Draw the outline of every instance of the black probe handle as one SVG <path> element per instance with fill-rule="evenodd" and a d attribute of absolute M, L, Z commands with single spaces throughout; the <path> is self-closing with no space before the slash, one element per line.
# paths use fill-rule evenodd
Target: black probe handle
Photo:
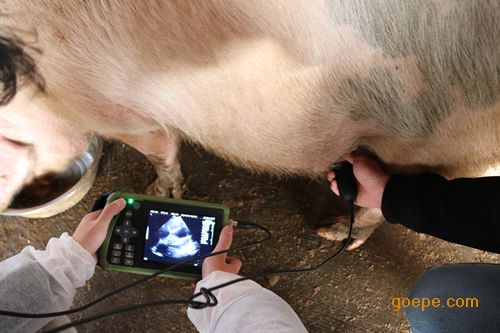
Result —
<path fill-rule="evenodd" d="M 337 183 L 340 198 L 345 201 L 354 202 L 356 199 L 358 191 L 357 181 L 354 175 L 353 171 L 353 167 L 351 163 L 347 161 L 343 161 L 339 166 L 334 168 L 335 176 Z"/>

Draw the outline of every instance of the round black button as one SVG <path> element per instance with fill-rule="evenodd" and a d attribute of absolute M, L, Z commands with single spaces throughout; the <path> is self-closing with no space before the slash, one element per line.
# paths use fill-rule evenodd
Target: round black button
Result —
<path fill-rule="evenodd" d="M 122 228 L 121 233 L 120 235 L 125 236 L 130 236 L 131 232 L 131 229 L 130 228 L 125 226 L 125 227 Z"/>

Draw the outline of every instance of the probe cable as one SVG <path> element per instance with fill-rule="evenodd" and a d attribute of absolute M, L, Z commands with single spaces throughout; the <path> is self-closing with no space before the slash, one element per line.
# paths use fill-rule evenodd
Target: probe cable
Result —
<path fill-rule="evenodd" d="M 219 251 L 185 260 L 169 267 L 157 271 L 145 277 L 138 280 L 122 286 L 108 293 L 101 296 L 90 302 L 79 307 L 63 311 L 43 313 L 27 313 L 11 311 L 0 310 L 0 316 L 7 316 L 23 318 L 44 318 L 60 316 L 72 314 L 85 310 L 96 304 L 101 302 L 106 299 L 125 290 L 145 282 L 163 273 L 167 272 L 187 263 L 208 257 L 239 250 L 255 246 L 268 240 L 272 237 L 270 231 L 266 228 L 259 225 L 258 228 L 266 232 L 266 237 L 253 242 L 249 242 L 237 247 Z M 173 302 L 180 303 L 189 303 L 192 301 L 182 300 L 173 300 Z"/>
<path fill-rule="evenodd" d="M 342 246 L 338 250 L 328 257 L 319 263 L 314 266 L 308 268 L 283 270 L 271 272 L 264 272 L 247 277 L 243 277 L 226 282 L 207 289 L 210 292 L 233 284 L 239 282 L 251 279 L 252 280 L 269 276 L 270 275 L 286 275 L 304 273 L 315 270 L 319 268 L 328 262 L 336 257 L 347 248 L 351 240 L 354 221 L 354 203 L 352 203 L 348 235 Z M 204 294 L 201 291 L 193 295 L 191 299 L 193 299 Z M 206 304 L 206 306 L 213 306 L 215 305 Z"/>
<path fill-rule="evenodd" d="M 339 249 L 331 255 L 319 263 L 312 267 L 299 269 L 292 269 L 270 272 L 265 272 L 245 277 L 241 277 L 215 286 L 210 288 L 201 288 L 199 292 L 195 294 L 189 299 L 177 299 L 159 300 L 145 303 L 116 307 L 111 310 L 102 312 L 93 316 L 85 318 L 45 331 L 45 333 L 52 333 L 59 332 L 71 327 L 79 326 L 92 321 L 116 314 L 143 308 L 171 304 L 186 304 L 195 309 L 201 309 L 212 306 L 216 306 L 218 302 L 212 291 L 217 290 L 242 281 L 261 278 L 271 275 L 283 275 L 303 273 L 315 270 L 319 268 L 336 257 L 347 248 L 351 240 L 354 221 L 354 202 L 350 201 L 350 217 L 349 230 L 347 238 Z M 118 288 L 80 307 L 64 311 L 48 313 L 35 314 L 7 311 L 0 310 L 0 315 L 27 318 L 41 318 L 52 317 L 76 313 L 84 310 L 114 295 L 139 284 L 146 282 L 154 277 L 185 264 L 200 259 L 225 253 L 237 251 L 257 245 L 266 241 L 272 237 L 270 231 L 266 228 L 255 223 L 243 221 L 237 224 L 237 228 L 242 229 L 258 229 L 262 230 L 267 234 L 266 237 L 254 242 L 250 242 L 237 247 L 215 252 L 190 259 L 158 271 L 148 276 Z M 201 296 L 206 298 L 202 301 L 194 299 Z"/>

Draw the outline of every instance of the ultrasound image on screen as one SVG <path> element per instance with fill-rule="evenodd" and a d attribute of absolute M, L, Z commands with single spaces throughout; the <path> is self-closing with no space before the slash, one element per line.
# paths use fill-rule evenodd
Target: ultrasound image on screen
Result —
<path fill-rule="evenodd" d="M 143 260 L 170 263 L 174 263 L 188 259 L 191 257 L 211 253 L 213 245 L 213 235 L 215 227 L 215 217 L 184 214 L 170 212 L 151 210 L 148 219 L 148 224 L 146 232 L 146 239 Z M 203 262 L 199 260 L 189 265 L 198 266 Z"/>

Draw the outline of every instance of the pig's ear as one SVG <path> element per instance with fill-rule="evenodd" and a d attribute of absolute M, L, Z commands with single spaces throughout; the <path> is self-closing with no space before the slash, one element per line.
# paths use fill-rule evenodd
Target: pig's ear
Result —
<path fill-rule="evenodd" d="M 15 95 L 19 86 L 24 83 L 33 84 L 37 90 L 43 92 L 45 88 L 45 84 L 43 79 L 39 73 L 34 59 L 25 51 L 28 49 L 35 52 L 39 52 L 38 50 L 28 46 L 21 40 L 15 37 L 9 37 L 0 36 L 0 82 L 3 86 L 0 91 L 0 105 L 6 105 Z"/>

